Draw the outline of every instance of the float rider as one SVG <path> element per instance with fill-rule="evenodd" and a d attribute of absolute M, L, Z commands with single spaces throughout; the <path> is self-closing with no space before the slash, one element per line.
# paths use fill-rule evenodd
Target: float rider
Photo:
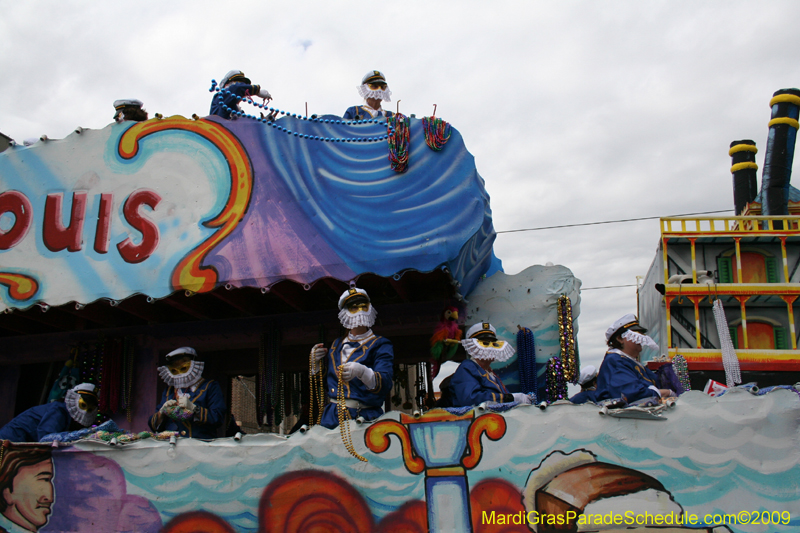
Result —
<path fill-rule="evenodd" d="M 321 425 L 332 429 L 339 425 L 338 401 L 339 385 L 338 372 L 341 366 L 344 402 L 352 419 L 372 420 L 384 413 L 382 407 L 393 386 L 393 365 L 394 355 L 391 341 L 372 332 L 377 313 L 365 290 L 351 287 L 341 295 L 338 303 L 340 323 L 349 331 L 347 335 L 334 341 L 330 349 L 326 349 L 323 344 L 316 344 L 311 351 L 312 359 L 315 363 L 311 370 L 315 375 L 323 371 L 324 383 L 328 401 L 322 412 Z"/>

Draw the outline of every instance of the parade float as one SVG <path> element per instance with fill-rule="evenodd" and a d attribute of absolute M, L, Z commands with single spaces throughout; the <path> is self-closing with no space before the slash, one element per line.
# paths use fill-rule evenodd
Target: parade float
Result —
<path fill-rule="evenodd" d="M 65 139 L 11 147 L 0 155 L 0 326 L 0 425 L 73 379 L 98 384 L 101 411 L 113 419 L 72 439 L 53 438 L 43 445 L 2 444 L 0 482 L 21 478 L 14 454 L 29 453 L 52 472 L 36 490 L 20 491 L 39 503 L 37 531 L 248 532 L 367 532 L 744 531 L 792 531 L 798 524 L 798 394 L 790 389 L 760 395 L 736 388 L 717 398 L 692 390 L 670 405 L 623 414 L 563 401 L 567 382 L 576 379 L 580 357 L 574 340 L 580 308 L 580 282 L 564 266 L 533 266 L 514 276 L 501 272 L 491 250 L 494 237 L 488 194 L 459 132 L 434 118 L 351 121 L 332 116 L 308 117 L 282 112 L 274 122 L 253 114 L 234 119 L 173 117 L 113 124 L 101 130 L 79 129 Z M 350 452 L 339 432 L 314 425 L 285 436 L 308 392 L 308 349 L 317 342 L 329 343 L 340 334 L 335 312 L 338 295 L 352 284 L 368 290 L 380 315 L 374 329 L 394 342 L 398 389 L 386 402 L 387 414 L 370 423 L 348 422 Z M 496 369 L 510 389 L 535 394 L 536 404 L 430 409 L 429 339 L 446 307 L 458 308 L 461 323 L 488 320 L 517 347 L 518 355 Z M 241 376 L 253 378 L 252 410 L 257 430 L 208 441 L 144 432 L 162 389 L 155 369 L 168 351 L 185 344 L 195 347 L 234 405 Z"/>

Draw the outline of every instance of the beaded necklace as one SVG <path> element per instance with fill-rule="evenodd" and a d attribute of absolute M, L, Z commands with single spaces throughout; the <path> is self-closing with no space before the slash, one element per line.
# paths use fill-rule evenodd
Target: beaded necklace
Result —
<path fill-rule="evenodd" d="M 351 419 L 346 403 L 345 392 L 345 383 L 342 374 L 344 365 L 340 365 L 337 370 L 338 385 L 337 406 L 337 414 L 342 440 L 346 448 L 351 455 L 361 461 L 368 462 L 366 458 L 357 453 L 354 447 L 351 436 L 349 423 Z"/>
<path fill-rule="evenodd" d="M 524 327 L 519 327 L 517 334 L 517 340 L 518 360 L 520 376 L 520 382 L 523 393 L 533 394 L 535 398 L 538 393 L 536 361 L 534 336 L 532 331 L 528 328 Z"/>
<path fill-rule="evenodd" d="M 309 395 L 309 411 L 308 422 L 310 426 L 320 424 L 322 412 L 324 408 L 326 399 L 325 382 L 325 363 L 326 357 L 316 362 L 312 352 L 309 357 L 310 380 Z M 324 344 L 325 336 L 324 326 L 320 326 L 318 341 Z M 316 418 L 314 415 L 316 406 Z"/>
<path fill-rule="evenodd" d="M 410 142 L 410 119 L 404 115 L 398 113 L 387 119 L 389 129 L 394 131 L 389 136 L 389 159 L 392 170 L 402 174 L 407 169 L 409 160 Z"/>
<path fill-rule="evenodd" d="M 433 116 L 429 117 L 423 117 L 422 122 L 426 143 L 428 147 L 436 151 L 440 151 L 449 139 L 451 134 L 451 128 L 450 124 L 439 118 Z"/>
<path fill-rule="evenodd" d="M 688 365 L 683 355 L 677 354 L 672 360 L 674 370 L 679 380 L 685 391 L 691 390 L 691 385 L 688 373 Z"/>
<path fill-rule="evenodd" d="M 564 379 L 569 382 L 577 383 L 579 375 L 579 360 L 575 347 L 575 341 L 574 337 L 571 300 L 564 294 L 558 299 L 558 324 L 560 335 L 561 357 L 563 364 Z"/>
<path fill-rule="evenodd" d="M 556 356 L 548 360 L 546 371 L 546 392 L 549 404 L 558 400 L 567 399 L 567 382 L 564 373 L 564 366 L 560 357 Z"/>
<path fill-rule="evenodd" d="M 257 103 L 249 97 L 243 97 L 232 94 L 229 90 L 218 87 L 215 80 L 212 80 L 212 85 L 209 91 L 218 93 L 213 97 L 219 99 L 221 106 L 233 116 L 250 119 L 270 126 L 279 131 L 298 138 L 327 142 L 375 142 L 385 140 L 392 134 L 391 125 L 387 134 L 371 136 L 353 137 L 327 137 L 304 134 L 279 125 L 272 118 L 255 116 L 230 107 L 221 102 L 225 96 L 232 96 L 240 102 L 250 104 L 258 108 L 269 111 L 269 117 L 280 115 L 304 121 L 331 124 L 354 125 L 364 125 L 375 124 L 381 126 L 387 126 L 387 122 L 376 119 L 357 120 L 353 121 L 338 119 L 325 119 L 313 117 L 309 118 L 300 114 L 294 113 Z"/>

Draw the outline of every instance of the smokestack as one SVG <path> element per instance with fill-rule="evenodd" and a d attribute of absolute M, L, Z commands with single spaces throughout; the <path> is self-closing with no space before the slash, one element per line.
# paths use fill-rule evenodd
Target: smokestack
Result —
<path fill-rule="evenodd" d="M 798 125 L 798 115 L 800 111 L 800 89 L 783 89 L 775 92 L 770 103 L 772 111 L 762 177 L 762 215 L 779 216 L 788 214 L 788 200 L 792 165 Z"/>
<path fill-rule="evenodd" d="M 756 143 L 751 140 L 739 140 L 731 142 L 729 153 L 732 165 L 731 170 L 733 178 L 733 188 L 735 211 L 736 216 L 740 215 L 746 205 L 754 200 L 757 194 L 757 173 L 758 167 L 755 161 L 755 156 L 757 152 Z"/>

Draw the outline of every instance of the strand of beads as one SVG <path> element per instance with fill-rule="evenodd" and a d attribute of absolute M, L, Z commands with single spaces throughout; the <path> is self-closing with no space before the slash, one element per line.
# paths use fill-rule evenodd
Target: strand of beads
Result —
<path fill-rule="evenodd" d="M 129 423 L 132 422 L 132 390 L 134 361 L 134 347 L 133 340 L 126 336 L 124 339 L 125 363 L 127 375 L 126 384 L 126 401 L 127 419 Z"/>
<path fill-rule="evenodd" d="M 389 137 L 389 158 L 392 170 L 402 174 L 407 169 L 409 160 L 410 144 L 410 119 L 402 114 L 398 113 L 387 119 L 390 129 L 394 131 Z"/>
<path fill-rule="evenodd" d="M 578 357 L 576 352 L 573 326 L 571 301 L 568 296 L 562 295 L 558 301 L 558 324 L 560 336 L 561 357 L 564 367 L 564 377 L 566 381 L 576 383 L 580 374 Z"/>
<path fill-rule="evenodd" d="M 519 367 L 521 388 L 523 393 L 536 395 L 538 394 L 534 336 L 532 331 L 528 328 L 519 328 L 517 335 L 518 363 Z"/>
<path fill-rule="evenodd" d="M 283 395 L 283 386 L 282 377 L 279 371 L 280 341 L 280 330 L 273 325 L 271 329 L 268 360 L 272 367 L 270 372 L 272 380 L 270 385 L 271 393 L 272 424 L 275 426 L 281 425 L 283 413 L 282 409 Z"/>
<path fill-rule="evenodd" d="M 312 352 L 309 359 L 310 379 L 309 402 L 309 426 L 321 423 L 321 416 L 326 402 L 325 379 L 326 374 L 325 369 L 325 363 L 327 357 L 319 361 L 315 360 Z M 318 343 L 324 344 L 325 338 L 325 330 L 324 326 L 320 326 L 318 337 Z M 315 408 L 317 413 L 314 417 Z"/>
<path fill-rule="evenodd" d="M 430 117 L 423 117 L 422 122 L 426 144 L 432 149 L 436 151 L 440 151 L 449 139 L 451 134 L 451 128 L 450 124 L 443 120 L 434 116 Z"/>
<path fill-rule="evenodd" d="M 257 403 L 256 407 L 259 426 L 266 424 L 266 409 L 267 411 L 266 392 L 268 379 L 267 375 L 266 352 L 266 326 L 261 333 L 259 343 L 258 365 L 257 396 Z"/>
<path fill-rule="evenodd" d="M 688 365 L 686 359 L 681 355 L 679 354 L 672 358 L 673 367 L 678 378 L 685 391 L 691 390 L 691 386 L 689 377 L 688 372 Z"/>
<path fill-rule="evenodd" d="M 221 106 L 233 116 L 250 119 L 268 125 L 277 130 L 301 139 L 329 142 L 376 142 L 386 140 L 391 134 L 391 127 L 386 134 L 373 136 L 351 137 L 329 137 L 304 134 L 279 125 L 273 120 L 269 118 L 256 116 L 228 106 L 221 101 L 227 95 L 234 97 L 239 102 L 249 104 L 269 112 L 273 116 L 279 115 L 304 121 L 327 124 L 358 125 L 374 124 L 387 127 L 387 123 L 377 119 L 354 120 L 332 119 L 326 119 L 314 117 L 307 117 L 301 114 L 293 113 L 268 106 L 267 104 L 260 104 L 248 97 L 242 97 L 233 94 L 227 89 L 220 89 L 212 79 L 212 86 L 210 92 L 217 92 L 214 98 L 219 98 Z"/>
<path fill-rule="evenodd" d="M 567 399 L 567 382 L 564 373 L 564 366 L 560 357 L 557 356 L 550 359 L 547 364 L 546 373 L 546 392 L 549 404 L 558 400 Z"/>
<path fill-rule="evenodd" d="M 351 436 L 349 423 L 351 419 L 346 403 L 345 392 L 345 385 L 342 374 L 344 365 L 340 365 L 337 370 L 338 385 L 337 404 L 337 414 L 342 440 L 346 448 L 351 455 L 361 461 L 368 462 L 366 458 L 357 453 L 354 447 Z"/>

